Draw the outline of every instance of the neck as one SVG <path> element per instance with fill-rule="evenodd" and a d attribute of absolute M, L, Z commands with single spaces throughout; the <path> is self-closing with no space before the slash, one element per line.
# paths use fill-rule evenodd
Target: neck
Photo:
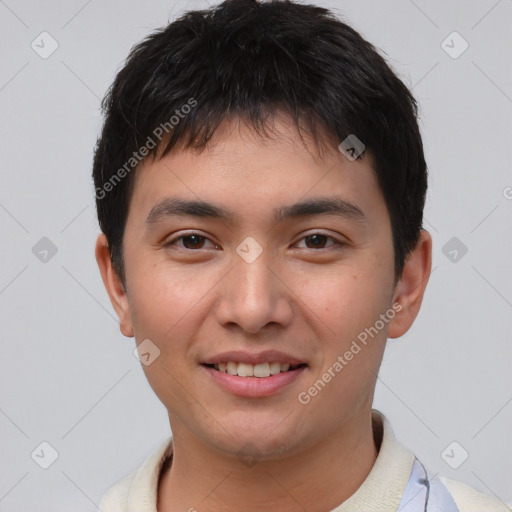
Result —
<path fill-rule="evenodd" d="M 158 493 L 158 512 L 196 511 L 201 512 L 236 512 L 242 509 L 249 512 L 274 509 L 283 512 L 293 512 L 301 510 L 312 512 L 332 510 L 349 498 L 365 480 L 374 465 L 378 451 L 374 441 L 370 410 L 353 417 L 339 430 L 324 438 L 312 447 L 281 459 L 242 464 L 238 458 L 224 454 L 200 441 L 185 428 L 173 428 L 173 455 L 171 468 L 161 475 Z"/>

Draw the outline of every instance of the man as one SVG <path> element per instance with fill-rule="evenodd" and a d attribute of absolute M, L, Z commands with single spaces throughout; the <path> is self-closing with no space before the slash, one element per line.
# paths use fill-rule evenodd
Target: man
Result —
<path fill-rule="evenodd" d="M 508 507 L 457 482 L 432 477 L 418 459 L 395 440 L 385 416 L 371 408 L 375 385 L 387 338 L 402 337 L 417 317 L 431 268 L 432 237 L 421 227 L 428 178 L 414 98 L 373 47 L 325 9 L 286 1 L 229 0 L 209 10 L 190 12 L 135 46 L 104 101 L 105 123 L 96 150 L 93 170 L 100 227 L 95 256 L 124 336 L 135 337 L 147 380 L 168 411 L 172 437 L 164 441 L 139 470 L 112 487 L 99 505 L 103 512 L 249 511 L 504 511 Z"/>

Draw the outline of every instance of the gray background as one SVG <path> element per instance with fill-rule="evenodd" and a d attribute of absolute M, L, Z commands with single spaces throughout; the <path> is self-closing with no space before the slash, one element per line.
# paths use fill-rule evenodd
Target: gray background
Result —
<path fill-rule="evenodd" d="M 92 255 L 97 229 L 90 172 L 93 146 L 100 128 L 99 101 L 132 45 L 184 9 L 208 7 L 206 0 L 182 1 L 75 0 L 66 2 L 0 0 L 1 67 L 0 72 L 1 146 L 0 226 L 2 246 L 0 272 L 1 357 L 0 388 L 0 511 L 95 511 L 103 493 L 116 481 L 139 466 L 146 457 L 169 433 L 166 411 L 153 394 L 133 353 L 134 340 L 122 337 Z M 401 339 L 389 341 L 376 393 L 375 406 L 386 414 L 398 437 L 435 473 L 458 479 L 507 501 L 512 501 L 512 446 L 511 307 L 512 128 L 510 120 L 512 113 L 512 1 L 361 1 L 316 2 L 331 7 L 383 51 L 419 100 L 430 178 L 425 225 L 434 238 L 433 271 L 420 315 L 411 330 Z M 46 30 L 60 47 L 45 60 L 31 48 L 31 42 L 50 50 L 51 41 L 38 36 Z M 58 248 L 43 259 L 38 243 L 45 236 Z M 51 462 L 51 449 L 38 446 L 45 440 L 58 452 L 58 459 L 47 469 L 42 469 L 31 456 L 41 464 Z M 446 37 L 456 30 L 470 46 L 460 55 L 464 42 L 456 36 Z M 470 457 L 456 469 L 449 467 L 461 462 L 465 449 Z M 462 257 L 461 243 L 469 250 Z M 453 236 L 458 239 L 443 250 Z"/>

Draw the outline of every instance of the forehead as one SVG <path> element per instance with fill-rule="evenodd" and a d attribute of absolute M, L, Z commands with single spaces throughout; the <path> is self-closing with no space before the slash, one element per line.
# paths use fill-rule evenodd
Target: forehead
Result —
<path fill-rule="evenodd" d="M 201 151 L 176 147 L 162 158 L 144 163 L 136 172 L 132 204 L 134 209 L 156 218 L 155 208 L 172 210 L 184 206 L 177 204 L 176 199 L 194 201 L 203 208 L 230 204 L 220 212 L 209 211 L 214 216 L 242 217 L 246 215 L 266 216 L 274 222 L 279 215 L 286 215 L 292 206 L 316 198 L 327 198 L 331 196 L 341 209 L 352 210 L 352 218 L 356 219 L 358 210 L 362 212 L 369 211 L 384 203 L 373 167 L 373 160 L 370 153 L 365 153 L 363 159 L 350 161 L 339 151 L 335 140 L 326 136 L 327 144 L 319 147 L 311 137 L 305 134 L 301 137 L 293 124 L 286 117 L 275 117 L 269 136 L 263 135 L 239 120 L 225 121 L 216 131 L 209 144 Z M 174 204 L 163 204 L 170 198 L 174 198 Z"/>

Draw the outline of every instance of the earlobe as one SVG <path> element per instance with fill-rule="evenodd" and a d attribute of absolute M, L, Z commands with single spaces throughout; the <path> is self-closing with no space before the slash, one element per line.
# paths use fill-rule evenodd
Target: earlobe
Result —
<path fill-rule="evenodd" d="M 102 232 L 98 237 L 96 242 L 95 251 L 96 260 L 100 271 L 103 282 L 113 307 L 119 319 L 121 333 L 127 337 L 133 337 L 134 335 L 129 305 L 125 289 L 120 278 L 114 269 L 112 263 L 107 238 Z"/>
<path fill-rule="evenodd" d="M 425 291 L 431 271 L 432 255 L 432 240 L 430 235 L 427 231 L 422 229 L 420 233 L 420 237 L 416 246 L 409 254 L 406 260 L 401 278 L 396 286 L 392 304 L 400 304 L 401 308 L 390 323 L 388 333 L 388 338 L 397 338 L 405 334 L 412 325 L 419 312 Z"/>

